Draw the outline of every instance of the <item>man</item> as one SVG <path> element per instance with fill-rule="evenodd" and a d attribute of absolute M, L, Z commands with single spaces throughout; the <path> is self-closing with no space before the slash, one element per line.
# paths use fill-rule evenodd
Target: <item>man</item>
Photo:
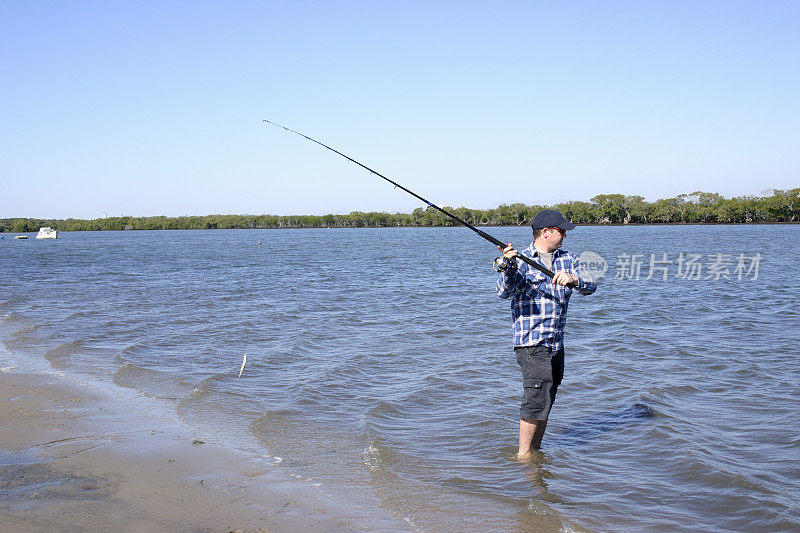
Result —
<path fill-rule="evenodd" d="M 586 296 L 596 291 L 596 283 L 582 266 L 578 258 L 560 248 L 568 230 L 575 228 L 575 224 L 568 221 L 558 211 L 546 209 L 536 215 L 532 223 L 534 242 L 521 253 L 556 273 L 552 279 L 533 267 L 516 259 L 518 253 L 510 243 L 505 249 L 497 246 L 512 266 L 502 273 L 497 283 L 497 291 L 500 298 L 512 300 L 512 315 L 514 331 L 514 351 L 522 371 L 524 392 L 520 415 L 518 459 L 525 459 L 531 450 L 540 448 L 550 410 L 563 377 L 564 363 L 563 337 L 568 302 L 573 289 Z"/>

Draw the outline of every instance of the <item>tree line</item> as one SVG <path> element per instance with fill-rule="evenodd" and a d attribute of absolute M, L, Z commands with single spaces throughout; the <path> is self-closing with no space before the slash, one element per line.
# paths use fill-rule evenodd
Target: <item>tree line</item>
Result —
<path fill-rule="evenodd" d="M 771 195 L 725 198 L 717 193 L 695 192 L 652 202 L 645 201 L 643 197 L 618 194 L 597 195 L 588 201 L 573 201 L 547 206 L 516 203 L 487 210 L 443 207 L 471 225 L 478 226 L 511 226 L 528 224 L 538 211 L 547 207 L 559 210 L 568 219 L 579 224 L 628 224 L 753 223 L 800 222 L 800 187 L 788 190 L 771 190 Z M 348 214 L 306 215 L 217 215 L 170 217 L 163 216 L 137 217 L 130 216 L 99 218 L 91 220 L 71 219 L 64 220 L 20 218 L 0 219 L 0 232 L 20 233 L 37 231 L 39 227 L 48 226 L 61 231 L 204 229 L 264 228 L 383 227 L 406 226 L 416 227 L 453 226 L 458 224 L 435 209 L 419 207 L 410 213 L 363 212 L 355 211 Z"/>

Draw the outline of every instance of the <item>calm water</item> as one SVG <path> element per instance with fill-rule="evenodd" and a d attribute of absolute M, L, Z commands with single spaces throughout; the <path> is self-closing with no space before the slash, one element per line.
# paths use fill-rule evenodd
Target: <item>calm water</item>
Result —
<path fill-rule="evenodd" d="M 33 368 L 40 365 L 112 387 L 133 388 L 167 406 L 201 435 L 249 454 L 267 455 L 289 475 L 315 481 L 325 493 L 360 506 L 379 505 L 424 531 L 686 530 L 800 531 L 800 366 L 797 361 L 800 226 L 783 226 L 581 227 L 567 235 L 564 248 L 576 253 L 591 250 L 607 260 L 608 269 L 594 296 L 572 296 L 566 338 L 566 374 L 539 457 L 528 466 L 513 462 L 522 383 L 513 354 L 509 303 L 495 296 L 494 247 L 464 228 L 64 233 L 55 241 L 0 239 L 0 364 Z M 529 228 L 494 228 L 488 232 L 521 248 L 531 241 Z M 677 259 L 699 253 L 702 280 L 682 279 Z M 713 280 L 714 254 L 724 254 L 718 270 L 729 277 Z M 736 270 L 740 253 L 759 273 Z M 637 280 L 628 256 L 635 254 L 643 263 Z M 249 360 L 241 378 L 236 378 L 244 352 Z M 651 257 L 661 269 L 649 278 Z"/>

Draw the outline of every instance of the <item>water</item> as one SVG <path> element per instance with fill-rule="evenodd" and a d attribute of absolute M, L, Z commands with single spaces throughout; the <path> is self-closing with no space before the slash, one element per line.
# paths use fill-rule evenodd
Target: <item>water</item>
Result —
<path fill-rule="evenodd" d="M 330 495 L 365 505 L 380 505 L 423 531 L 495 531 L 622 530 L 705 531 L 800 530 L 800 371 L 796 361 L 800 280 L 798 225 L 764 226 L 582 227 L 568 234 L 564 248 L 577 253 L 591 249 L 610 265 L 594 296 L 572 296 L 566 335 L 566 372 L 541 451 L 530 465 L 513 462 L 522 382 L 513 354 L 509 304 L 494 295 L 493 247 L 464 228 L 390 229 L 253 230 L 64 233 L 55 241 L 0 239 L 0 365 L 51 369 L 112 387 L 134 388 L 168 408 L 204 437 L 253 455 L 268 454 L 289 475 L 312 480 Z M 692 280 L 676 278 L 680 254 L 730 254 L 729 279 Z M 494 228 L 488 232 L 521 248 L 530 242 L 529 228 Z M 739 254 L 752 257 L 761 253 L 758 276 L 734 272 Z M 638 280 L 624 267 L 626 254 L 640 254 L 644 263 Z M 668 281 L 658 272 L 647 280 L 651 255 L 667 269 Z M 244 352 L 248 362 L 241 378 L 237 377 Z"/>

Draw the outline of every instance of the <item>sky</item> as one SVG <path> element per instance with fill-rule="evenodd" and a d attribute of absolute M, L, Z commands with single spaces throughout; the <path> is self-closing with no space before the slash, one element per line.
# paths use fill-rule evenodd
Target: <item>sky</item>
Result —
<path fill-rule="evenodd" d="M 640 195 L 649 201 L 701 190 L 731 196 L 767 194 L 766 189 L 800 188 L 800 1 L 567 1 L 563 2 L 383 1 L 70 1 L 4 0 L 0 12 L 0 218 L 94 218 L 114 216 L 237 214 L 320 214 L 359 211 L 410 212 L 422 203 L 335 154 L 262 120 L 278 122 L 336 148 L 440 206 L 486 209 L 513 203 L 550 205 L 571 200 L 586 201 L 598 194 Z"/>

